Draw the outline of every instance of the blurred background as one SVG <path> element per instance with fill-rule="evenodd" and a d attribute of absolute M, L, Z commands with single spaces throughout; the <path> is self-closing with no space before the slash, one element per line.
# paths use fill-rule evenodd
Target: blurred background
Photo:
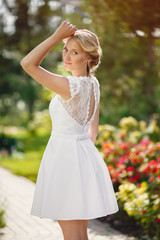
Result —
<path fill-rule="evenodd" d="M 25 73 L 20 65 L 20 60 L 38 44 L 51 35 L 62 22 L 67 19 L 79 28 L 85 28 L 94 32 L 98 35 L 103 52 L 101 63 L 95 74 L 100 83 L 101 96 L 100 106 L 99 134 L 96 141 L 96 145 L 108 166 L 115 188 L 121 211 L 113 216 L 107 217 L 101 220 L 109 222 L 113 227 L 125 232 L 135 234 L 140 239 L 160 239 L 160 196 L 159 192 L 160 186 L 160 95 L 160 0 L 127 0 L 123 1 L 101 0 L 75 0 L 71 1 L 63 0 L 57 1 L 45 0 L 0 0 L 0 135 L 0 165 L 10 169 L 16 174 L 22 175 L 35 182 L 41 158 L 50 135 L 51 125 L 48 109 L 49 102 L 56 94 L 42 86 Z M 47 56 L 42 63 L 43 67 L 52 72 L 66 76 L 70 73 L 65 71 L 62 59 L 62 52 L 63 42 L 60 42 Z"/>

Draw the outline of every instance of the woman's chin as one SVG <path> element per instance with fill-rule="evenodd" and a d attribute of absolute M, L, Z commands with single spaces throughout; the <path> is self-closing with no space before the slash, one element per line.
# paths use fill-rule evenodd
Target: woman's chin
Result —
<path fill-rule="evenodd" d="M 65 65 L 65 69 L 68 71 L 71 71 L 70 67 L 66 66 Z"/>

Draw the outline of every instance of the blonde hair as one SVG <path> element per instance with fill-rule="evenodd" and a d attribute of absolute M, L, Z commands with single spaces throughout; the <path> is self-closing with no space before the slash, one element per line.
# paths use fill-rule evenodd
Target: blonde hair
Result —
<path fill-rule="evenodd" d="M 102 51 L 99 41 L 98 37 L 92 32 L 86 29 L 78 29 L 74 34 L 69 37 L 73 38 L 81 47 L 89 56 L 92 59 L 89 64 L 89 69 L 94 73 L 95 71 L 98 67 L 101 61 Z M 63 39 L 64 44 L 66 42 L 68 38 Z"/>

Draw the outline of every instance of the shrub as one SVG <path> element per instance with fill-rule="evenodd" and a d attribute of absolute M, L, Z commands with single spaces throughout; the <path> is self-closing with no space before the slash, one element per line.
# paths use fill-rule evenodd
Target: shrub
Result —
<path fill-rule="evenodd" d="M 120 128 L 104 125 L 106 126 L 99 126 L 99 134 L 96 143 L 107 165 L 116 191 L 116 195 L 119 202 L 123 207 L 123 209 L 128 215 L 128 217 L 134 217 L 138 224 L 142 226 L 145 232 L 152 236 L 160 236 L 160 164 L 160 142 L 154 142 L 154 141 L 159 133 L 159 128 L 152 120 L 148 125 L 142 121 L 138 122 L 132 117 L 121 119 L 120 124 Z"/>

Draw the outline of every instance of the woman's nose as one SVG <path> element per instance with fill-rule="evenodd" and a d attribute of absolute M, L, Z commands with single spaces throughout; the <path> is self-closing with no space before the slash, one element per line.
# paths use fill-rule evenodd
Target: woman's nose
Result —
<path fill-rule="evenodd" d="M 70 60 L 70 54 L 68 53 L 67 52 L 64 56 L 65 61 L 66 60 Z"/>

